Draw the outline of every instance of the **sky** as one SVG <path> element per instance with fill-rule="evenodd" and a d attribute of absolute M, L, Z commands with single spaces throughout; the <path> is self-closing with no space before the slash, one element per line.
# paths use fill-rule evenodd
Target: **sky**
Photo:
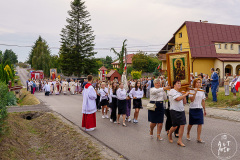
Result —
<path fill-rule="evenodd" d="M 206 20 L 210 23 L 214 23 L 236 25 L 240 25 L 239 17 L 240 13 L 239 7 L 240 5 L 240 0 L 176 0 L 172 1 L 168 0 L 85 0 L 86 9 L 90 12 L 91 18 L 90 23 L 96 36 L 94 41 L 96 54 L 95 57 L 102 57 L 111 56 L 114 60 L 117 56 L 112 52 L 110 52 L 110 48 L 114 47 L 117 51 L 122 45 L 124 39 L 127 39 L 127 47 L 128 53 L 133 53 L 140 50 L 145 51 L 152 51 L 150 53 L 157 53 L 167 42 L 173 35 L 174 32 L 186 21 L 193 21 L 198 22 L 201 20 Z M 71 0 L 6 0 L 8 1 L 0 0 L 0 50 L 12 49 L 18 56 L 18 60 L 23 62 L 26 61 L 31 50 L 31 47 L 25 47 L 5 46 L 1 44 L 25 46 L 32 46 L 39 36 L 46 40 L 51 50 L 51 54 L 57 55 L 60 50 L 55 48 L 60 48 L 60 36 L 61 30 L 65 27 L 67 18 Z"/>

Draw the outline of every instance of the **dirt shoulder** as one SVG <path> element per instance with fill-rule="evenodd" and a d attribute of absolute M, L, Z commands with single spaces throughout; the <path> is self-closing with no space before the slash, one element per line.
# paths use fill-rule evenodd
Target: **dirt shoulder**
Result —
<path fill-rule="evenodd" d="M 44 112 L 23 112 L 19 113 L 10 113 L 7 121 L 8 125 L 8 129 L 7 133 L 0 138 L 0 159 L 6 160 L 13 159 L 78 159 L 121 159 L 116 153 L 101 144 L 92 138 L 75 126 L 56 113 Z"/>

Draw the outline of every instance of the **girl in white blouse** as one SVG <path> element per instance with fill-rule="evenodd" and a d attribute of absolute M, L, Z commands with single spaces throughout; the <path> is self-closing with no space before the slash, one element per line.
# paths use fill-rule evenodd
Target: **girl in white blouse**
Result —
<path fill-rule="evenodd" d="M 106 86 L 105 82 L 102 82 L 101 85 L 101 87 L 99 91 L 100 97 L 100 104 L 102 107 L 102 118 L 108 118 L 107 111 L 108 113 L 108 106 L 107 108 L 108 104 L 108 89 L 104 86 Z M 104 113 L 104 108 L 105 110 L 105 116 Z"/>
<path fill-rule="evenodd" d="M 193 125 L 198 125 L 197 130 L 197 142 L 199 143 L 203 143 L 205 142 L 200 139 L 202 128 L 202 124 L 204 124 L 204 118 L 203 118 L 205 114 L 206 116 L 205 103 L 205 92 L 201 91 L 196 91 L 201 88 L 201 79 L 195 79 L 193 82 L 193 86 L 195 89 L 189 92 L 194 94 L 189 96 L 191 101 L 190 105 L 189 114 L 189 123 L 187 131 L 187 140 L 190 140 L 190 131 Z M 203 114 L 204 112 L 204 115 Z"/>
<path fill-rule="evenodd" d="M 117 91 L 118 107 L 118 110 L 117 123 L 120 124 L 119 119 L 120 119 L 120 115 L 122 115 L 123 119 L 123 126 L 126 127 L 125 121 L 126 117 L 126 103 L 127 93 L 125 89 L 123 87 L 123 83 L 120 83 L 119 85 L 119 89 Z"/>
<path fill-rule="evenodd" d="M 133 123 L 138 123 L 138 118 L 140 109 L 144 108 L 142 106 L 142 99 L 141 99 L 143 96 L 144 95 L 143 90 L 141 84 L 140 80 L 139 82 L 138 80 L 135 84 L 135 88 L 132 88 L 132 89 L 129 94 L 129 97 L 133 99 L 133 109 L 135 109 Z"/>

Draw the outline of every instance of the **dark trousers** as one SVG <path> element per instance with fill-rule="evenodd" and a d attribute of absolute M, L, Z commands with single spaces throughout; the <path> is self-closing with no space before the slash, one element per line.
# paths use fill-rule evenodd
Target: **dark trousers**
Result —
<path fill-rule="evenodd" d="M 33 94 L 33 87 L 31 85 L 31 94 Z"/>
<path fill-rule="evenodd" d="M 116 114 L 117 110 L 117 98 L 112 98 L 112 110 L 110 118 L 114 121 L 112 122 L 116 121 L 117 117 L 117 112 Z"/>
<path fill-rule="evenodd" d="M 98 110 L 102 109 L 101 108 L 100 103 L 100 96 L 97 95 L 96 104 Z"/>
<path fill-rule="evenodd" d="M 216 94 L 218 85 L 212 85 L 211 88 L 213 100 L 215 102 L 217 102 L 217 98 Z"/>
<path fill-rule="evenodd" d="M 146 86 L 144 86 L 143 92 L 144 90 L 144 95 L 146 98 Z"/>
<path fill-rule="evenodd" d="M 45 96 L 49 96 L 49 92 L 50 93 L 48 90 L 46 93 L 45 91 Z"/>
<path fill-rule="evenodd" d="M 166 110 L 165 108 L 165 114 L 167 118 L 166 117 L 165 129 L 166 131 L 170 130 L 170 129 L 172 126 L 172 122 L 170 114 L 170 111 L 168 107 Z M 175 132 L 173 133 L 178 134 L 179 130 L 179 125 L 178 127 L 175 131 Z M 168 106 L 170 106 L 169 100 L 168 102 Z"/>

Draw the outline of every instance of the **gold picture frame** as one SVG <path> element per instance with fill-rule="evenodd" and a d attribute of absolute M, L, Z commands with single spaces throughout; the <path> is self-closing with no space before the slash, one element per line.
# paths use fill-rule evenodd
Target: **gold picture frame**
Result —
<path fill-rule="evenodd" d="M 179 80 L 181 81 L 182 89 L 185 90 L 187 90 L 183 88 L 189 87 L 190 83 L 190 67 L 189 56 L 189 52 L 178 52 L 174 53 L 168 53 L 166 54 L 167 66 L 168 79 L 168 83 L 172 88 L 173 86 L 173 81 L 178 79 Z"/>

